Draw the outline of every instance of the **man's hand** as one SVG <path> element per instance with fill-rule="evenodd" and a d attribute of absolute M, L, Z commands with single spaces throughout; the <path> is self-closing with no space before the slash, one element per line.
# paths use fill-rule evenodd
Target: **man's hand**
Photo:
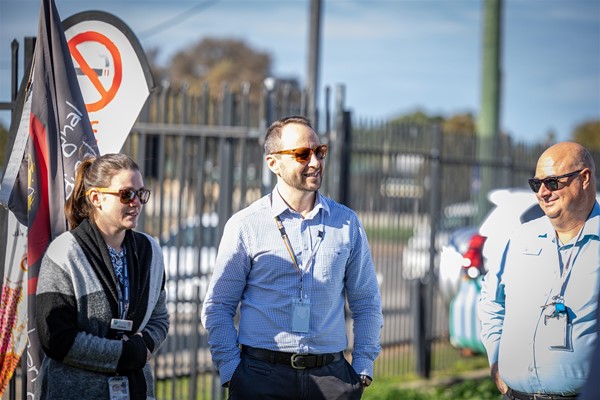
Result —
<path fill-rule="evenodd" d="M 361 383 L 363 387 L 367 387 L 371 384 L 372 380 L 368 375 L 361 374 L 360 377 Z"/>
<path fill-rule="evenodd" d="M 508 391 L 508 387 L 501 377 L 498 370 L 498 364 L 497 362 L 493 364 L 492 364 L 490 368 L 490 373 L 493 380 L 500 393 L 504 395 Z"/>

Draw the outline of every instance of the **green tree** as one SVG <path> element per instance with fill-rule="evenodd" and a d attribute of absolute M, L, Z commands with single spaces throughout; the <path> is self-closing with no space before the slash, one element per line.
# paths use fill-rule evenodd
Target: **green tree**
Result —
<path fill-rule="evenodd" d="M 472 114 L 467 112 L 468 113 L 457 114 L 449 117 L 444 120 L 442 124 L 442 131 L 446 133 L 454 133 L 469 134 L 474 135 L 476 130 L 476 125 L 475 120 Z"/>
<path fill-rule="evenodd" d="M 260 96 L 265 78 L 271 75 L 271 57 L 268 53 L 255 50 L 242 40 L 230 39 L 204 38 L 193 46 L 178 53 L 173 57 L 168 68 L 170 81 L 175 85 L 189 84 L 190 93 L 198 93 L 204 83 L 208 84 L 211 93 L 220 93 L 222 83 L 227 83 L 231 90 L 239 91 L 243 83 L 249 82 L 251 86 L 251 92 L 256 97 Z"/>
<path fill-rule="evenodd" d="M 476 125 L 475 118 L 472 113 L 468 112 L 455 114 L 448 117 L 446 117 L 439 115 L 429 115 L 424 111 L 419 109 L 411 113 L 399 116 L 390 121 L 394 123 L 427 124 L 438 123 L 442 125 L 442 132 L 452 134 L 454 133 L 474 135 L 476 130 Z"/>
<path fill-rule="evenodd" d="M 578 125 L 575 129 L 572 134 L 572 140 L 584 146 L 591 151 L 600 152 L 600 120 L 591 120 Z"/>
<path fill-rule="evenodd" d="M 423 124 L 421 125 L 437 122 L 441 122 L 445 119 L 440 116 L 435 116 L 429 115 L 423 110 L 418 109 L 411 113 L 399 116 L 395 118 L 390 121 L 392 123 L 404 123 Z"/>

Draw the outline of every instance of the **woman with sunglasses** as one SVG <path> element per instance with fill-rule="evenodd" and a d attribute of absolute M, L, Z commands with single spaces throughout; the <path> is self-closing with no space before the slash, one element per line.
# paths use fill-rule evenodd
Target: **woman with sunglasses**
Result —
<path fill-rule="evenodd" d="M 481 337 L 486 348 L 493 380 L 505 399 L 574 399 L 581 392 L 590 370 L 590 362 L 598 331 L 598 297 L 600 285 L 600 207 L 596 199 L 595 165 L 592 156 L 583 146 L 572 142 L 561 142 L 546 149 L 538 159 L 535 174 L 528 182 L 545 215 L 522 225 L 508 238 L 502 254 L 488 259 L 489 270 L 482 285 L 479 313 L 482 322 Z M 598 381 L 596 376 L 594 395 L 598 399 Z"/>
<path fill-rule="evenodd" d="M 122 154 L 107 154 L 100 157 L 85 159 L 78 167 L 73 190 L 65 205 L 65 212 L 71 229 L 55 239 L 45 253 L 40 270 L 36 298 L 37 309 L 36 314 L 39 339 L 46 355 L 36 385 L 36 397 L 47 399 L 146 399 L 155 397 L 152 373 L 148 362 L 164 341 L 168 332 L 169 318 L 166 306 L 165 277 L 162 253 L 157 242 L 147 234 L 134 231 L 143 206 L 148 201 L 150 192 L 146 189 L 138 166 L 130 157 Z"/>

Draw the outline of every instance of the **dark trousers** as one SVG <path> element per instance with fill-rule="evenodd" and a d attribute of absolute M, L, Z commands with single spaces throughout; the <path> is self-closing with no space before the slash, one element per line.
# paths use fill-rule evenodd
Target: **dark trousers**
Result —
<path fill-rule="evenodd" d="M 361 399 L 363 390 L 359 377 L 350 364 L 343 358 L 324 366 L 304 369 L 295 369 L 289 366 L 256 359 L 242 353 L 240 362 L 229 384 L 229 400 L 279 399 L 300 400 L 346 400 Z"/>

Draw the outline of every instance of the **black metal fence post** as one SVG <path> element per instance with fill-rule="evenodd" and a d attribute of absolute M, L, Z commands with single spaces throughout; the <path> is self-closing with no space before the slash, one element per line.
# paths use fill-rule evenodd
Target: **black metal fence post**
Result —
<path fill-rule="evenodd" d="M 429 269 L 424 279 L 414 280 L 411 285 L 411 311 L 414 318 L 414 350 L 416 357 L 416 371 L 419 376 L 429 379 L 431 371 L 431 365 L 432 343 L 434 339 L 433 326 L 434 296 L 434 286 L 436 282 L 436 276 L 435 267 L 437 251 L 437 236 L 440 218 L 441 198 L 441 187 L 442 165 L 441 161 L 442 147 L 442 135 L 440 125 L 436 124 L 432 126 L 432 147 L 429 154 L 430 162 L 430 184 L 429 223 L 430 229 L 429 244 Z"/>
<path fill-rule="evenodd" d="M 326 172 L 327 178 L 325 181 L 324 190 L 331 198 L 339 202 L 340 200 L 342 182 L 341 171 L 343 160 L 342 161 L 343 154 L 342 150 L 345 137 L 346 123 L 344 111 L 345 95 L 345 85 L 336 85 L 335 112 L 335 120 L 334 127 L 329 133 L 329 152 Z"/>
<path fill-rule="evenodd" d="M 425 309 L 424 305 L 425 301 L 424 296 L 424 283 L 419 279 L 414 279 L 410 281 L 410 312 L 413 319 L 413 351 L 416 361 L 415 369 L 419 376 L 425 377 L 426 373 L 429 355 L 427 351 L 425 321 Z"/>
<path fill-rule="evenodd" d="M 351 140 L 352 136 L 351 113 L 348 111 L 343 111 L 343 121 L 340 138 L 338 143 L 339 149 L 339 178 L 338 201 L 342 204 L 349 206 L 351 200 L 349 195 L 350 191 L 350 179 L 351 151 L 352 145 Z"/>

